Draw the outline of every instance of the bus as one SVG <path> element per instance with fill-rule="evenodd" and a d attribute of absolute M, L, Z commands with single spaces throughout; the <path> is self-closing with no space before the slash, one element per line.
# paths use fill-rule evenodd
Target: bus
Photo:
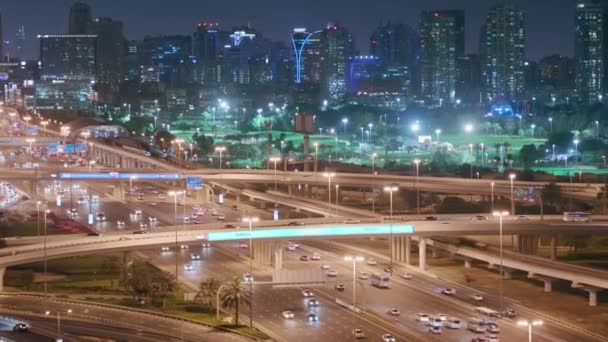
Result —
<path fill-rule="evenodd" d="M 386 274 L 376 275 L 377 274 L 372 274 L 370 278 L 371 280 L 372 286 L 373 286 L 380 288 L 384 288 L 386 289 L 390 288 L 390 276 Z"/>
<path fill-rule="evenodd" d="M 567 222 L 591 222 L 591 213 L 585 212 L 564 212 L 563 215 L 562 221 Z"/>
<path fill-rule="evenodd" d="M 479 316 L 480 316 L 485 320 L 487 320 L 491 322 L 496 318 L 500 318 L 501 317 L 500 313 L 494 310 L 490 309 L 486 307 L 475 307 L 475 313 Z"/>

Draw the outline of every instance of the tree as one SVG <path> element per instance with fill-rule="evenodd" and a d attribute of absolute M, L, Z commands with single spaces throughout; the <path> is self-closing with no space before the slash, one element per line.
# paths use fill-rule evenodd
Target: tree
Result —
<path fill-rule="evenodd" d="M 218 290 L 219 290 L 220 284 L 218 280 L 214 278 L 209 279 L 204 281 L 200 284 L 198 293 L 196 294 L 195 299 L 205 306 L 210 307 L 214 307 L 216 303 L 215 303 Z"/>
<path fill-rule="evenodd" d="M 151 273 L 148 265 L 144 262 L 140 260 L 136 260 L 131 263 L 128 271 L 128 275 L 125 284 L 128 291 L 132 294 L 134 298 L 139 299 L 143 298 L 148 297 L 150 291 L 151 277 Z"/>
<path fill-rule="evenodd" d="M 542 189 L 541 196 L 544 203 L 552 206 L 555 208 L 561 202 L 562 198 L 562 194 L 561 189 L 558 185 L 554 183 L 550 183 Z"/>
<path fill-rule="evenodd" d="M 167 272 L 158 270 L 158 271 L 153 273 L 150 286 L 150 294 L 153 301 L 162 300 L 162 307 L 164 308 L 166 303 L 166 299 L 169 295 L 173 293 L 177 286 L 174 275 Z"/>
<path fill-rule="evenodd" d="M 158 131 L 154 137 L 155 144 L 160 147 L 163 151 L 169 149 L 171 146 L 172 142 L 175 138 L 175 136 L 169 132 L 167 131 Z"/>
<path fill-rule="evenodd" d="M 246 299 L 246 290 L 242 281 L 240 277 L 234 277 L 231 281 L 225 284 L 220 293 L 221 303 L 222 301 L 222 306 L 228 309 L 235 309 L 235 325 L 239 326 L 239 311 L 240 303 L 242 299 Z"/>
<path fill-rule="evenodd" d="M 533 165 L 538 158 L 542 157 L 542 153 L 538 150 L 534 144 L 527 144 L 529 145 L 524 145 L 520 150 L 519 156 L 522 163 L 525 168 L 528 168 Z"/>
<path fill-rule="evenodd" d="M 214 151 L 214 140 L 212 136 L 198 135 L 196 132 L 192 137 L 194 141 L 195 142 L 199 152 L 199 156 L 207 156 Z"/>

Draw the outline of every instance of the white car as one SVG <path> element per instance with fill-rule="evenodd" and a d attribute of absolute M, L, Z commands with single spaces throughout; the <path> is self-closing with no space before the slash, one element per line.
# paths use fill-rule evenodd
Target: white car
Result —
<path fill-rule="evenodd" d="M 142 211 L 140 209 L 136 209 L 134 212 L 134 215 L 142 215 Z"/>
<path fill-rule="evenodd" d="M 337 277 L 338 274 L 336 270 L 327 270 L 326 273 L 327 276 L 330 277 Z"/>
<path fill-rule="evenodd" d="M 184 244 L 182 244 L 181 246 L 180 244 L 180 249 L 189 249 L 189 246 Z"/>
<path fill-rule="evenodd" d="M 488 341 L 489 342 L 499 342 L 499 337 L 496 335 L 490 335 L 487 337 Z"/>
<path fill-rule="evenodd" d="M 479 294 L 475 294 L 471 295 L 471 298 L 475 300 L 476 301 L 483 301 L 483 296 Z"/>
<path fill-rule="evenodd" d="M 400 276 L 402 279 L 406 279 L 407 280 L 412 279 L 412 275 L 408 273 L 403 273 L 405 274 L 401 274 Z"/>
<path fill-rule="evenodd" d="M 356 328 L 352 330 L 352 334 L 355 339 L 362 339 L 366 338 L 366 336 L 362 329 Z"/>
<path fill-rule="evenodd" d="M 211 246 L 212 245 L 208 242 L 202 242 L 201 245 L 202 248 L 210 248 Z"/>
<path fill-rule="evenodd" d="M 488 324 L 486 330 L 486 331 L 490 333 L 495 334 L 500 332 L 500 329 L 497 324 Z"/>
<path fill-rule="evenodd" d="M 193 266 L 188 264 L 184 265 L 184 270 L 187 271 L 191 271 L 193 270 Z"/>
<path fill-rule="evenodd" d="M 314 296 L 313 292 L 307 289 L 303 290 L 302 291 L 302 295 L 305 297 L 310 297 Z"/>
<path fill-rule="evenodd" d="M 377 265 L 377 261 L 375 259 L 371 258 L 367 260 L 367 264 L 370 265 Z"/>
<path fill-rule="evenodd" d="M 439 318 L 432 318 L 427 322 L 427 326 L 428 325 L 432 327 L 439 327 L 439 328 L 443 326 L 443 321 Z"/>
<path fill-rule="evenodd" d="M 291 311 L 283 311 L 282 314 L 283 318 L 288 319 L 293 319 L 294 317 L 294 313 Z"/>
<path fill-rule="evenodd" d="M 191 261 L 192 260 L 199 260 L 201 259 L 201 255 L 196 253 L 194 253 L 190 254 Z"/>
<path fill-rule="evenodd" d="M 329 270 L 331 267 L 330 265 L 326 264 L 325 264 L 321 266 L 321 269 L 325 270 Z"/>
<path fill-rule="evenodd" d="M 370 279 L 369 278 L 369 274 L 366 272 L 360 272 L 359 277 L 359 279 L 364 280 Z"/>
<path fill-rule="evenodd" d="M 438 318 L 442 320 L 442 321 L 446 321 L 447 319 L 447 315 L 443 314 L 438 314 L 437 317 Z"/>
<path fill-rule="evenodd" d="M 389 310 L 388 313 L 393 316 L 399 316 L 400 314 L 400 310 L 396 308 L 393 308 Z"/>
<path fill-rule="evenodd" d="M 445 326 L 450 329 L 459 329 L 461 326 L 461 322 L 457 319 L 456 319 L 453 318 L 446 321 Z"/>
<path fill-rule="evenodd" d="M 320 303 L 317 299 L 312 298 L 307 301 L 307 305 L 310 307 L 317 307 L 321 304 Z"/>
<path fill-rule="evenodd" d="M 117 223 L 117 227 L 119 228 L 123 228 L 125 226 L 125 222 L 121 220 L 118 220 Z"/>
<path fill-rule="evenodd" d="M 219 220 L 225 220 L 225 215 L 218 215 L 217 218 Z"/>
<path fill-rule="evenodd" d="M 382 338 L 382 342 L 396 342 L 396 338 L 392 336 L 393 335 L 386 333 L 388 334 L 383 334 L 381 338 Z"/>
<path fill-rule="evenodd" d="M 253 281 L 253 276 L 251 274 L 247 273 L 243 275 L 243 279 L 245 283 L 252 283 Z"/>
<path fill-rule="evenodd" d="M 294 244 L 288 244 L 287 249 L 287 250 L 291 251 L 295 251 L 296 249 L 296 245 Z"/>
<path fill-rule="evenodd" d="M 142 222 L 140 222 L 139 225 L 140 229 L 147 229 L 148 227 L 148 225 L 146 223 Z"/>
<path fill-rule="evenodd" d="M 148 217 L 149 222 L 154 223 L 158 222 L 157 221 L 157 218 L 152 216 Z"/>
<path fill-rule="evenodd" d="M 321 258 L 320 254 L 319 254 L 315 252 L 310 258 L 312 260 L 320 260 Z"/>
<path fill-rule="evenodd" d="M 456 291 L 455 289 L 451 288 L 446 288 L 442 290 L 442 293 L 446 295 L 451 296 L 455 295 Z"/>
<path fill-rule="evenodd" d="M 430 328 L 429 326 L 429 332 L 435 334 L 437 334 L 438 335 L 442 333 L 442 331 L 440 327 L 435 327 L 431 326 Z"/>
<path fill-rule="evenodd" d="M 428 322 L 429 320 L 429 316 L 426 314 L 422 313 L 418 313 L 416 316 L 416 321 L 421 322 Z"/>
<path fill-rule="evenodd" d="M 166 252 L 170 251 L 170 248 L 168 246 L 163 246 L 162 248 L 161 246 L 161 250 L 162 252 Z"/>

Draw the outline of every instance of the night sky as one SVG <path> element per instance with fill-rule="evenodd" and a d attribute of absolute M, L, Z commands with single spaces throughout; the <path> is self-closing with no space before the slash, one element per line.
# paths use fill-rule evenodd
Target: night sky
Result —
<path fill-rule="evenodd" d="M 197 21 L 219 21 L 224 28 L 249 23 L 270 39 L 287 41 L 293 27 L 322 28 L 330 21 L 341 23 L 354 34 L 357 51 L 368 54 L 370 32 L 382 21 L 403 22 L 417 28 L 421 9 L 464 9 L 466 14 L 467 52 L 477 52 L 480 27 L 490 6 L 496 4 L 499 0 L 293 0 L 88 0 L 95 16 L 106 16 L 123 21 L 127 39 L 139 39 L 148 34 L 189 34 L 193 32 Z M 536 59 L 554 53 L 571 56 L 573 52 L 574 13 L 577 0 L 509 0 L 525 9 L 527 17 L 527 58 Z M 27 39 L 24 49 L 24 57 L 34 59 L 39 55 L 35 37 L 38 33 L 66 33 L 69 8 L 74 1 L 70 0 L 1 0 L 0 5 L 4 22 L 4 39 L 14 41 L 18 25 L 24 25 Z"/>

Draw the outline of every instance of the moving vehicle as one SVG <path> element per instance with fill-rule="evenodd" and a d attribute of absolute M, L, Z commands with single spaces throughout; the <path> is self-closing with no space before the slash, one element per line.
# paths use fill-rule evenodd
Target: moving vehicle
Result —
<path fill-rule="evenodd" d="M 320 304 L 318 300 L 313 298 L 307 301 L 307 305 L 310 307 L 318 307 Z"/>
<path fill-rule="evenodd" d="M 188 264 L 184 265 L 184 270 L 187 271 L 191 271 L 193 270 L 193 266 Z"/>
<path fill-rule="evenodd" d="M 400 276 L 402 279 L 406 279 L 407 280 L 412 279 L 412 275 L 408 273 L 403 273 L 405 274 L 401 274 Z"/>
<path fill-rule="evenodd" d="M 332 269 L 331 268 L 331 266 L 327 264 L 325 264 L 321 266 L 321 269 L 326 270 Z"/>
<path fill-rule="evenodd" d="M 305 255 L 304 255 L 300 257 L 300 261 L 309 261 L 309 257 Z"/>
<path fill-rule="evenodd" d="M 359 279 L 364 280 L 370 279 L 369 278 L 369 274 L 366 272 L 360 272 L 359 277 Z"/>
<path fill-rule="evenodd" d="M 327 276 L 330 277 L 337 277 L 338 274 L 336 270 L 327 270 L 326 273 Z"/>
<path fill-rule="evenodd" d="M 429 332 L 435 334 L 441 334 L 442 332 L 442 331 L 441 327 L 436 327 L 432 326 L 430 327 L 429 328 Z"/>
<path fill-rule="evenodd" d="M 423 219 L 426 221 L 437 221 L 438 219 L 437 217 L 433 216 L 427 216 Z"/>
<path fill-rule="evenodd" d="M 483 301 L 483 296 L 479 294 L 474 294 L 470 296 L 472 297 L 471 298 L 476 301 Z"/>
<path fill-rule="evenodd" d="M 467 325 L 467 330 L 471 331 L 475 333 L 484 333 L 486 330 L 485 324 L 481 320 L 474 318 L 472 318 L 468 320 Z"/>
<path fill-rule="evenodd" d="M 472 217 L 471 220 L 488 220 L 488 217 L 484 215 L 476 215 Z"/>
<path fill-rule="evenodd" d="M 400 314 L 400 310 L 396 308 L 391 308 L 388 312 L 390 315 L 395 316 L 399 316 Z"/>
<path fill-rule="evenodd" d="M 591 213 L 585 212 L 564 212 L 563 214 L 562 221 L 567 222 L 590 222 L 592 221 L 591 217 Z"/>
<path fill-rule="evenodd" d="M 125 226 L 125 222 L 121 220 L 118 220 L 117 223 L 117 227 L 119 228 L 123 228 Z"/>
<path fill-rule="evenodd" d="M 461 326 L 461 324 L 459 320 L 457 319 L 450 319 L 446 321 L 445 326 L 450 329 L 459 329 Z"/>
<path fill-rule="evenodd" d="M 396 342 L 396 338 L 392 336 L 393 335 L 386 333 L 388 334 L 383 334 L 381 338 L 382 338 L 382 342 Z"/>
<path fill-rule="evenodd" d="M 30 326 L 28 324 L 21 322 L 14 325 L 12 330 L 14 331 L 12 332 L 19 332 L 24 333 L 22 332 L 27 332 L 30 330 Z"/>
<path fill-rule="evenodd" d="M 194 253 L 190 254 L 191 261 L 192 260 L 199 260 L 201 259 L 201 255 L 196 253 Z"/>
<path fill-rule="evenodd" d="M 375 259 L 371 258 L 367 260 L 367 264 L 370 265 L 377 265 L 377 261 Z"/>
<path fill-rule="evenodd" d="M 305 297 L 312 297 L 314 295 L 313 292 L 307 289 L 306 289 L 302 291 L 302 295 Z"/>
<path fill-rule="evenodd" d="M 304 223 L 297 221 L 291 221 L 293 222 L 289 222 L 288 226 L 300 226 L 304 225 Z"/>
<path fill-rule="evenodd" d="M 353 337 L 356 339 L 362 339 L 366 338 L 366 336 L 362 329 L 356 328 L 352 330 Z"/>
<path fill-rule="evenodd" d="M 432 318 L 427 322 L 427 326 L 428 325 L 432 327 L 439 327 L 439 328 L 443 326 L 443 321 L 439 318 Z"/>
<path fill-rule="evenodd" d="M 421 322 L 428 322 L 430 319 L 428 315 L 423 313 L 418 313 L 416 316 L 416 321 Z"/>
<path fill-rule="evenodd" d="M 379 275 L 373 274 L 370 276 L 372 285 L 378 288 L 382 288 L 386 289 L 390 288 L 390 276 L 383 274 Z"/>
<path fill-rule="evenodd" d="M 243 279 L 245 283 L 251 283 L 255 280 L 253 280 L 253 276 L 251 274 L 247 273 L 243 275 Z"/>
<path fill-rule="evenodd" d="M 452 296 L 456 294 L 456 290 L 452 288 L 446 288 L 442 290 L 442 293 L 449 296 Z"/>
<path fill-rule="evenodd" d="M 307 316 L 307 320 L 310 322 L 317 322 L 319 319 L 317 315 L 313 313 L 309 313 Z"/>
<path fill-rule="evenodd" d="M 476 314 L 485 318 L 490 321 L 493 321 L 493 319 L 502 317 L 500 313 L 496 311 L 486 307 L 475 307 L 475 310 L 474 310 Z"/>
<path fill-rule="evenodd" d="M 294 318 L 294 313 L 291 311 L 283 311 L 282 314 L 283 318 L 287 319 L 291 319 Z"/>
<path fill-rule="evenodd" d="M 168 246 L 163 246 L 162 248 L 161 246 L 161 250 L 162 252 L 166 252 L 170 251 L 170 248 Z"/>
<path fill-rule="evenodd" d="M 295 251 L 296 249 L 296 248 L 295 244 L 290 244 L 292 243 L 288 244 L 287 249 L 289 251 Z"/>
<path fill-rule="evenodd" d="M 315 252 L 310 258 L 312 260 L 313 260 L 317 261 L 321 259 L 321 258 L 320 254 Z"/>
<path fill-rule="evenodd" d="M 345 290 L 345 286 L 342 284 L 337 284 L 335 287 L 335 289 L 339 291 L 343 291 Z"/>

